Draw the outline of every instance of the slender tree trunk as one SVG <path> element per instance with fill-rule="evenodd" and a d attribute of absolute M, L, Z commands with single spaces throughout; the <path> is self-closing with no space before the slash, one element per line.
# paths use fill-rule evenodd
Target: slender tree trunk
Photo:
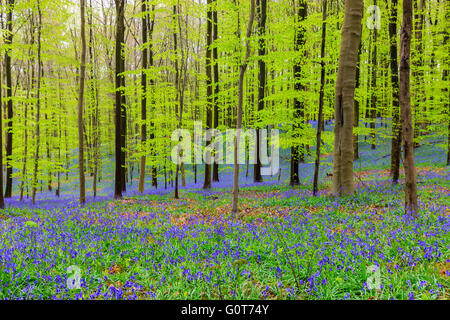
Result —
<path fill-rule="evenodd" d="M 294 141 L 294 144 L 291 148 L 291 164 L 290 185 L 295 186 L 300 184 L 299 177 L 299 162 L 304 162 L 304 145 Z M 306 32 L 305 28 L 301 24 L 306 19 L 307 11 L 307 4 L 306 0 L 300 0 L 297 14 L 297 20 L 298 26 L 296 26 L 295 37 L 295 50 L 300 51 L 305 44 L 306 40 L 305 34 Z M 296 141 L 300 136 L 299 131 L 303 129 L 304 123 L 304 98 L 294 98 L 294 112 L 293 137 Z M 295 84 L 294 87 L 297 92 L 301 92 L 305 90 L 305 86 L 301 83 L 302 71 L 302 59 L 298 58 L 294 65 L 293 71 Z"/>
<path fill-rule="evenodd" d="M 444 94 L 444 103 L 446 107 L 447 113 L 447 118 L 448 126 L 447 130 L 448 140 L 447 145 L 448 143 L 447 152 L 447 158 L 446 165 L 449 166 L 450 164 L 450 96 L 448 86 L 443 88 Z M 446 1 L 444 6 L 445 14 L 445 20 L 446 26 L 444 35 L 443 44 L 444 50 L 448 51 L 449 47 L 449 43 L 448 41 L 449 37 L 450 13 L 450 2 Z M 442 79 L 448 83 L 449 77 L 449 65 L 447 62 L 444 67 Z"/>
<path fill-rule="evenodd" d="M 415 123 L 413 123 L 414 133 L 414 140 L 420 136 L 420 128 L 423 123 L 422 118 L 426 118 L 426 113 L 424 113 L 422 109 L 424 106 L 426 95 L 423 88 L 424 78 L 424 73 L 422 69 L 424 60 L 423 57 L 423 34 L 424 16 L 425 0 L 417 0 L 413 2 L 415 13 L 415 53 L 416 51 L 414 64 L 417 65 L 417 69 L 413 72 L 412 76 L 415 81 L 416 85 L 416 97 L 414 105 L 414 113 Z M 414 142 L 414 147 L 419 147 L 419 142 L 418 141 Z"/>
<path fill-rule="evenodd" d="M 173 42 L 175 54 L 175 84 L 176 96 L 175 100 L 179 105 L 175 107 L 175 114 L 178 121 L 178 128 L 182 129 L 181 128 L 181 116 L 182 102 L 180 98 L 180 74 L 178 60 L 178 47 L 176 26 L 177 20 L 177 5 L 173 5 L 173 15 L 172 15 L 174 27 L 173 34 L 173 38 L 174 42 Z M 175 172 L 175 185 L 174 198 L 179 200 L 179 174 L 180 166 L 177 161 Z M 178 149 L 177 156 L 178 158 L 180 155 L 180 149 Z"/>
<path fill-rule="evenodd" d="M 115 86 L 116 90 L 115 95 L 115 125 L 116 129 L 115 136 L 115 150 L 116 154 L 115 159 L 115 193 L 114 198 L 117 199 L 122 198 L 123 185 L 124 181 L 123 176 L 124 178 L 124 159 L 122 147 L 122 131 L 123 133 L 122 122 L 123 97 L 124 93 L 122 89 L 119 88 L 124 84 L 123 75 L 119 75 L 123 72 L 124 58 L 122 54 L 122 48 L 124 45 L 124 18 L 125 0 L 115 0 L 117 17 L 116 26 L 116 45 L 115 62 L 116 66 L 115 75 Z"/>
<path fill-rule="evenodd" d="M 141 131 L 141 137 L 142 155 L 140 161 L 140 170 L 138 190 L 139 194 L 144 192 L 145 177 L 146 159 L 145 151 L 146 153 L 146 138 L 147 132 L 146 128 L 147 114 L 147 101 L 146 97 L 147 93 L 147 78 L 146 74 L 147 70 L 147 62 L 148 52 L 146 44 L 147 44 L 147 14 L 146 1 L 144 0 L 142 3 L 141 11 L 143 15 L 142 20 L 142 41 L 144 46 L 142 60 L 142 67 L 143 69 L 141 77 L 142 90 L 141 103 L 141 118 L 142 122 Z"/>
<path fill-rule="evenodd" d="M 79 77 L 80 83 L 78 101 L 78 128 L 79 150 L 79 155 L 78 160 L 79 164 L 80 198 L 80 202 L 82 205 L 86 203 L 85 192 L 85 186 L 84 163 L 84 152 L 83 129 L 83 110 L 84 88 L 85 80 L 86 58 L 86 48 L 85 25 L 85 0 L 80 0 L 80 5 L 81 39 L 82 48 L 81 51 L 81 60 L 80 73 Z"/>
<path fill-rule="evenodd" d="M 375 151 L 375 127 L 377 107 L 377 69 L 378 71 L 377 62 L 377 38 L 378 32 L 376 26 L 373 29 L 373 39 L 374 48 L 373 46 L 372 64 L 372 68 L 371 101 L 371 107 L 370 111 L 371 117 L 370 127 L 371 131 L 371 149 Z M 378 1 L 374 0 L 374 5 L 377 6 L 377 2 Z"/>
<path fill-rule="evenodd" d="M 212 7 L 212 0 L 207 0 L 207 22 L 206 45 L 206 93 L 207 97 L 206 110 L 206 130 L 212 129 L 212 112 L 213 98 L 212 75 L 212 67 L 211 63 L 212 59 L 212 52 L 211 48 L 212 40 L 212 34 L 213 30 L 212 25 L 213 16 Z M 211 178 L 211 170 L 210 159 L 211 155 L 208 151 L 205 161 L 205 173 L 203 189 L 211 189 L 212 185 Z M 211 135 L 207 130 L 206 137 L 206 145 L 209 145 L 211 142 Z"/>
<path fill-rule="evenodd" d="M 258 31 L 259 39 L 258 56 L 259 54 L 258 67 L 259 65 L 258 84 L 258 104 L 257 111 L 258 109 L 257 117 L 264 108 L 265 100 L 266 76 L 266 64 L 264 60 L 266 53 L 266 43 L 265 39 L 267 14 L 266 15 L 267 7 L 267 0 L 257 0 Z M 257 126 L 256 135 L 256 163 L 254 166 L 254 182 L 262 182 L 263 180 L 261 173 L 261 163 L 260 150 L 261 148 L 260 143 L 259 126 Z"/>
<path fill-rule="evenodd" d="M 3 134 L 2 121 L 3 117 L 0 112 L 0 209 L 3 209 L 5 206 L 3 191 L 3 148 L 2 143 L 3 145 L 3 138 L 2 140 Z M 1 111 L 2 105 L 2 79 L 2 74 L 0 71 L 0 109 Z"/>
<path fill-rule="evenodd" d="M 242 114 L 243 102 L 244 80 L 245 73 L 248 65 L 248 59 L 250 55 L 250 40 L 253 23 L 254 19 L 255 11 L 255 0 L 251 0 L 251 9 L 250 14 L 249 21 L 246 34 L 246 53 L 245 57 L 240 66 L 239 71 L 238 98 L 238 106 L 236 124 L 236 136 L 234 150 L 234 165 L 233 186 L 232 215 L 232 220 L 234 217 L 238 212 L 239 181 L 239 156 L 240 130 L 242 126 Z"/>
<path fill-rule="evenodd" d="M 402 119 L 403 138 L 404 150 L 404 164 L 406 181 L 405 182 L 405 212 L 413 216 L 417 216 L 418 212 L 417 190 L 416 177 L 416 172 L 414 160 L 414 147 L 410 95 L 410 53 L 412 29 L 412 16 L 413 12 L 412 5 L 412 0 L 403 0 L 403 23 L 400 36 L 400 79 L 399 90 L 400 104 Z"/>
<path fill-rule="evenodd" d="M 392 115 L 392 136 L 391 159 L 391 172 L 393 184 L 397 184 L 398 183 L 400 168 L 401 140 L 401 125 L 400 120 L 399 97 L 398 69 L 397 44 L 397 18 L 398 0 L 391 0 L 391 13 L 389 23 L 390 51 L 390 57 L 391 79 L 393 93 L 392 108 L 393 106 Z"/>
<path fill-rule="evenodd" d="M 6 71 L 7 93 L 7 115 L 8 121 L 6 125 L 7 136 L 6 145 L 6 165 L 7 169 L 6 174 L 6 181 L 5 198 L 11 198 L 12 194 L 12 167 L 11 163 L 13 140 L 13 131 L 12 127 L 13 123 L 13 103 L 11 65 L 11 47 L 8 47 L 5 54 Z M 13 13 L 15 2 L 15 0 L 7 0 L 7 22 L 6 24 L 8 32 L 5 39 L 5 45 L 11 46 L 13 39 L 13 32 L 12 28 L 13 18 Z"/>
<path fill-rule="evenodd" d="M 319 100 L 318 123 L 317 127 L 316 146 L 316 154 L 314 175 L 313 186 L 313 195 L 316 196 L 318 191 L 318 181 L 320 161 L 321 147 L 321 137 L 323 122 L 323 112 L 324 96 L 325 74 L 325 54 L 326 36 L 326 32 L 327 4 L 327 0 L 323 0 L 323 14 L 321 51 L 321 80 Z"/>
<path fill-rule="evenodd" d="M 355 98 L 354 103 L 354 110 L 353 125 L 354 129 L 353 140 L 353 151 L 354 155 L 353 159 L 355 160 L 359 159 L 359 136 L 357 132 L 355 133 L 359 126 L 360 100 Z M 356 73 L 356 79 L 355 90 L 359 88 L 360 86 L 360 65 L 362 45 L 362 41 L 360 41 L 358 52 L 358 59 Z"/>
<path fill-rule="evenodd" d="M 40 100 L 41 78 L 42 71 L 41 56 L 41 37 L 42 19 L 42 15 L 40 5 L 40 0 L 37 0 L 38 18 L 37 47 L 37 63 L 38 67 L 37 74 L 38 72 L 37 79 L 36 108 L 36 146 L 34 162 L 33 180 L 32 187 L 32 204 L 35 204 L 36 200 L 37 182 L 37 178 L 39 159 L 40 135 Z"/>
<path fill-rule="evenodd" d="M 218 53 L 217 44 L 214 48 L 212 52 L 214 65 L 213 69 L 214 79 L 214 128 L 218 129 L 219 121 L 219 108 L 218 104 L 219 88 L 219 76 Z M 212 42 L 217 41 L 218 37 L 218 19 L 217 4 L 217 0 L 214 0 L 213 17 L 213 37 Z M 219 165 L 215 156 L 215 160 L 213 164 L 213 173 L 212 182 L 219 182 Z"/>
<path fill-rule="evenodd" d="M 361 23 L 364 6 L 362 0 L 347 0 L 345 4 L 345 10 L 344 23 L 342 29 L 342 34 L 338 73 L 336 82 L 335 105 L 335 124 L 334 133 L 335 137 L 334 148 L 333 177 L 332 192 L 337 195 L 351 195 L 354 193 L 353 172 L 353 111 L 357 61 L 359 44 L 361 40 L 362 27 Z"/>

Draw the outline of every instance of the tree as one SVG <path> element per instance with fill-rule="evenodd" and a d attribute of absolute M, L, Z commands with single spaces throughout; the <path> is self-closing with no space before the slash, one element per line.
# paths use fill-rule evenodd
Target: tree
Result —
<path fill-rule="evenodd" d="M 209 130 L 212 128 L 212 110 L 213 98 L 212 75 L 212 68 L 211 64 L 212 58 L 212 52 L 211 48 L 212 40 L 212 31 L 213 33 L 212 24 L 213 17 L 212 6 L 212 0 L 207 0 L 207 21 L 206 44 L 206 91 L 207 98 L 206 109 L 206 145 L 209 145 L 211 142 L 211 134 Z M 211 153 L 207 152 L 205 163 L 205 173 L 204 180 L 203 189 L 209 189 L 212 187 L 211 176 L 211 166 L 210 161 Z"/>
<path fill-rule="evenodd" d="M 124 88 L 125 84 L 123 72 L 124 72 L 124 57 L 122 52 L 124 45 L 124 31 L 125 33 L 124 16 L 125 6 L 126 0 L 115 0 L 116 12 L 117 16 L 116 19 L 115 62 L 116 65 L 115 70 L 115 128 L 115 150 L 116 154 L 115 159 L 115 192 L 114 197 L 115 199 L 122 198 L 122 192 L 124 189 L 124 166 L 125 164 L 124 159 L 123 142 L 125 137 L 123 135 L 124 129 L 123 127 L 124 123 L 122 120 L 123 116 L 123 112 L 125 108 L 124 103 Z"/>
<path fill-rule="evenodd" d="M 304 144 L 298 144 L 298 141 L 294 141 L 294 144 L 291 148 L 291 160 L 290 183 L 291 186 L 295 186 L 300 184 L 299 177 L 299 163 L 304 161 Z M 307 14 L 307 2 L 304 0 L 300 0 L 297 10 L 297 24 L 295 34 L 295 51 L 300 51 L 305 44 L 306 40 L 305 35 L 305 29 L 302 23 L 306 18 Z M 300 134 L 297 132 L 303 128 L 304 116 L 304 105 L 303 98 L 294 98 L 293 133 L 294 140 L 298 139 Z M 294 87 L 297 92 L 305 91 L 305 87 L 302 83 L 302 59 L 299 55 L 294 63 L 293 72 L 295 82 Z"/>
<path fill-rule="evenodd" d="M 259 68 L 258 79 L 258 108 L 257 106 L 258 113 L 264 109 L 265 100 L 266 76 L 266 65 L 265 61 L 266 49 L 266 43 L 265 39 L 266 27 L 267 13 L 266 15 L 267 5 L 267 0 L 257 0 L 258 31 L 259 40 L 258 43 L 259 44 L 258 51 L 259 58 L 258 63 Z M 256 130 L 256 163 L 254 166 L 254 182 L 262 182 L 263 180 L 261 173 L 260 145 L 260 141 L 259 130 Z"/>
<path fill-rule="evenodd" d="M 370 115 L 371 119 L 370 123 L 372 143 L 371 148 L 373 151 L 375 148 L 375 125 L 377 109 L 377 69 L 378 71 L 377 64 L 377 37 L 378 33 L 377 31 L 377 27 L 373 27 L 373 46 L 372 61 L 371 96 L 371 100 Z M 375 7 L 378 1 L 374 0 L 374 5 Z"/>
<path fill-rule="evenodd" d="M 2 140 L 3 135 L 2 120 L 3 116 L 0 116 L 0 209 L 3 209 L 5 206 L 3 191 L 3 145 L 2 147 L 3 138 Z M 0 71 L 0 108 L 2 105 L 2 75 Z"/>
<path fill-rule="evenodd" d="M 236 123 L 236 135 L 234 147 L 234 163 L 233 186 L 232 215 L 232 219 L 238 212 L 239 181 L 239 156 L 240 130 L 242 126 L 242 115 L 244 83 L 244 78 L 245 74 L 248 64 L 248 60 L 250 56 L 250 40 L 254 18 L 255 12 L 255 0 L 251 0 L 251 4 L 250 15 L 246 33 L 246 53 L 244 58 L 240 65 L 239 70 L 238 95 L 238 103 Z"/>
<path fill-rule="evenodd" d="M 218 53 L 217 43 L 212 50 L 212 59 L 214 63 L 213 67 L 214 87 L 214 98 L 213 102 L 214 106 L 214 128 L 217 129 L 219 124 L 219 108 L 218 104 L 219 88 L 219 76 Z M 217 0 L 214 0 L 213 3 L 214 4 L 213 9 L 213 26 L 212 43 L 217 42 L 218 38 L 218 19 L 217 4 Z M 212 176 L 212 182 L 219 182 L 219 165 L 217 161 L 217 157 L 214 157 L 213 169 Z"/>
<path fill-rule="evenodd" d="M 390 53 L 391 82 L 392 86 L 392 116 L 392 134 L 391 159 L 391 170 L 392 180 L 394 184 L 398 183 L 400 167 L 401 141 L 401 125 L 400 121 L 399 98 L 398 68 L 397 45 L 397 14 L 398 0 L 391 0 L 391 10 L 389 22 Z"/>
<path fill-rule="evenodd" d="M 85 14 L 86 0 L 80 0 L 80 10 L 81 32 L 81 42 L 82 46 L 81 55 L 80 74 L 79 75 L 80 83 L 78 101 L 78 130 L 79 148 L 78 153 L 79 155 L 78 160 L 79 164 L 80 198 L 80 203 L 84 205 L 86 201 L 85 196 L 85 186 L 84 163 L 84 152 L 83 129 L 83 106 L 84 92 L 86 61 L 86 48 L 85 25 Z"/>
<path fill-rule="evenodd" d="M 4 43 L 8 46 L 5 52 L 6 73 L 7 91 L 7 117 L 8 119 L 6 127 L 7 134 L 6 147 L 6 165 L 7 169 L 6 174 L 6 181 L 5 198 L 10 198 L 12 195 L 12 169 L 11 162 L 13 142 L 13 100 L 12 87 L 11 64 L 11 47 L 14 35 L 12 27 L 13 21 L 13 13 L 15 2 L 15 0 L 7 0 L 7 35 Z"/>
<path fill-rule="evenodd" d="M 356 77 L 356 69 L 358 57 L 358 49 L 361 38 L 362 29 L 361 24 L 364 6 L 362 0 L 346 0 L 345 7 L 344 23 L 342 29 L 341 47 L 335 93 L 335 122 L 334 133 L 335 139 L 334 146 L 333 177 L 332 192 L 337 195 L 351 195 L 354 193 L 353 172 L 353 114 L 354 96 Z"/>
<path fill-rule="evenodd" d="M 142 122 L 141 129 L 141 144 L 145 149 L 147 132 L 146 127 L 147 113 L 147 101 L 146 97 L 147 93 L 147 78 L 146 74 L 148 53 L 147 44 L 147 17 L 148 17 L 146 5 L 146 1 L 144 0 L 141 5 L 142 21 L 142 43 L 144 47 L 143 51 L 142 62 L 142 67 L 143 69 L 141 77 L 142 90 L 141 101 L 141 118 Z M 138 189 L 139 193 L 143 193 L 145 180 L 146 159 L 145 150 L 141 157 L 140 162 L 140 169 L 139 184 Z"/>
<path fill-rule="evenodd" d="M 35 133 L 36 139 L 36 146 L 34 160 L 33 182 L 32 185 L 32 202 L 34 205 L 36 200 L 37 184 L 37 178 L 39 161 L 40 133 L 40 119 L 41 81 L 42 70 L 41 55 L 41 41 L 42 19 L 42 13 L 40 4 L 40 0 L 37 0 L 38 19 L 37 42 L 37 74 L 38 72 L 37 79 L 36 106 L 36 129 Z"/>
<path fill-rule="evenodd" d="M 403 138 L 404 158 L 405 180 L 405 212 L 413 216 L 417 216 L 418 212 L 416 173 L 414 157 L 414 145 L 410 97 L 410 53 L 412 29 L 412 0 L 403 0 L 403 21 L 400 36 L 400 74 L 399 95 L 402 120 Z"/>
<path fill-rule="evenodd" d="M 321 53 L 321 58 L 320 62 L 321 66 L 321 81 L 319 97 L 319 102 L 318 119 L 316 141 L 316 149 L 315 168 L 313 182 L 313 195 L 316 196 L 318 191 L 318 179 L 320 162 L 321 146 L 321 134 L 323 130 L 323 113 L 324 97 L 325 75 L 325 57 L 326 35 L 326 30 L 327 22 L 326 24 L 327 12 L 327 0 L 323 0 L 323 7 L 322 30 Z"/>

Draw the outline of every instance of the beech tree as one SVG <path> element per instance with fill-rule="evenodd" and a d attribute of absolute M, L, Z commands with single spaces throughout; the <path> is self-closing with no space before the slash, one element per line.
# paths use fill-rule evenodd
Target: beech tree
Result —
<path fill-rule="evenodd" d="M 412 15 L 413 13 L 412 0 L 403 0 L 403 21 L 400 36 L 400 72 L 399 95 L 402 120 L 403 138 L 404 163 L 405 175 L 405 212 L 413 216 L 417 216 L 418 212 L 417 188 L 415 162 L 414 155 L 414 135 L 412 121 L 410 94 L 410 68 L 412 25 Z"/>
<path fill-rule="evenodd" d="M 240 136 L 240 130 L 242 126 L 242 110 L 243 102 L 244 80 L 245 73 L 247 68 L 251 50 L 250 45 L 250 36 L 251 38 L 253 24 L 255 12 L 255 0 L 251 0 L 251 4 L 250 15 L 246 33 L 246 41 L 245 50 L 246 48 L 245 56 L 240 65 L 239 70 L 238 95 L 237 117 L 236 120 L 236 134 L 234 146 L 234 163 L 233 186 L 232 211 L 232 219 L 238 212 L 239 181 L 239 152 L 243 152 L 239 150 Z"/>
<path fill-rule="evenodd" d="M 79 77 L 80 83 L 78 101 L 78 122 L 79 154 L 78 160 L 79 162 L 79 173 L 80 189 L 79 187 L 80 195 L 80 203 L 84 204 L 86 200 L 85 197 L 85 180 L 84 169 L 85 171 L 84 162 L 84 152 L 83 129 L 83 106 L 84 92 L 86 61 L 86 49 L 85 26 L 85 9 L 86 5 L 85 0 L 80 0 L 80 10 L 81 32 L 81 44 L 82 42 L 81 57 L 80 72 Z"/>
<path fill-rule="evenodd" d="M 353 111 L 356 71 L 358 56 L 358 49 L 361 37 L 362 30 L 361 23 L 363 12 L 363 0 L 346 0 L 345 7 L 344 23 L 342 29 L 341 49 L 339 59 L 339 65 L 336 83 L 335 98 L 334 156 L 333 167 L 333 179 L 332 190 L 335 195 L 351 195 L 354 193 L 353 170 Z"/>

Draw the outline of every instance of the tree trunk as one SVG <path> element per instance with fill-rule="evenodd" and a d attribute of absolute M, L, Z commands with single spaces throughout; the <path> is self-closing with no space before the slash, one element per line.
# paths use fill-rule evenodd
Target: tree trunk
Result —
<path fill-rule="evenodd" d="M 12 168 L 11 163 L 13 140 L 13 131 L 12 127 L 13 121 L 13 104 L 12 97 L 13 99 L 12 88 L 11 61 L 11 48 L 13 37 L 12 22 L 13 16 L 14 4 L 15 0 L 7 0 L 7 22 L 6 24 L 8 32 L 5 40 L 5 44 L 9 46 L 5 53 L 6 72 L 7 92 L 7 116 L 8 120 L 6 126 L 7 135 L 6 146 L 6 165 L 7 169 L 6 174 L 6 181 L 5 198 L 11 198 L 12 194 Z"/>
<path fill-rule="evenodd" d="M 141 118 L 142 122 L 141 131 L 141 141 L 142 153 L 140 161 L 139 183 L 138 188 L 139 194 L 144 192 L 145 177 L 146 161 L 146 138 L 147 132 L 146 128 L 147 114 L 147 101 L 146 97 L 147 91 L 147 78 L 146 74 L 148 53 L 147 46 L 147 15 L 146 1 L 142 1 L 141 11 L 143 15 L 142 20 L 142 43 L 144 47 L 143 51 L 142 60 L 142 66 L 143 70 L 141 76 L 142 91 L 141 102 Z"/>
<path fill-rule="evenodd" d="M 294 145 L 291 148 L 291 161 L 290 184 L 292 186 L 300 185 L 299 176 L 299 163 L 304 161 L 304 144 L 298 144 L 297 141 L 293 141 Z M 299 138 L 299 131 L 303 129 L 304 124 L 304 105 L 303 98 L 294 98 L 293 135 L 294 140 Z M 304 86 L 301 84 L 302 70 L 302 59 L 297 58 L 298 61 L 295 62 L 293 70 L 294 80 L 294 87 L 296 91 L 300 92 L 305 90 Z M 297 25 L 295 33 L 295 51 L 299 51 L 305 44 L 306 39 L 305 36 L 306 29 L 301 25 Z M 307 2 L 304 0 L 300 0 L 297 12 L 297 23 L 301 24 L 306 19 L 307 11 Z"/>
<path fill-rule="evenodd" d="M 391 13 L 389 23 L 390 51 L 390 57 L 391 79 L 393 93 L 392 108 L 393 106 L 392 115 L 392 136 L 391 159 L 391 172 L 393 184 L 397 184 L 398 183 L 400 167 L 401 141 L 401 129 L 399 103 L 398 63 L 397 50 L 397 14 L 398 0 L 392 0 L 391 5 Z"/>
<path fill-rule="evenodd" d="M 360 102 L 360 100 L 355 98 L 354 103 L 354 110 L 353 125 L 354 129 L 358 129 L 359 125 Z M 358 89 L 360 86 L 360 60 L 361 56 L 362 42 L 360 41 L 358 52 L 358 59 L 356 73 L 356 80 L 355 89 Z M 355 160 L 359 159 L 359 145 L 358 141 L 359 137 L 358 133 L 354 132 L 353 139 L 353 151 L 354 155 L 353 159 Z"/>
<path fill-rule="evenodd" d="M 86 58 L 86 50 L 85 27 L 85 0 L 80 0 L 80 5 L 81 39 L 82 48 L 81 53 L 81 62 L 79 80 L 80 78 L 80 83 L 78 101 L 78 123 L 79 155 L 78 160 L 79 164 L 80 198 L 80 202 L 82 205 L 85 204 L 85 186 L 84 163 L 84 152 L 83 129 L 83 108 L 84 88 L 85 80 Z"/>
<path fill-rule="evenodd" d="M 42 15 L 40 5 L 40 0 L 37 1 L 38 19 L 38 24 L 37 59 L 38 70 L 37 71 L 37 82 L 36 105 L 36 145 L 34 163 L 33 179 L 32 188 L 32 204 L 35 204 L 36 200 L 37 182 L 37 178 L 39 159 L 40 133 L 40 100 L 41 78 L 42 71 L 41 56 L 41 37 L 42 19 Z"/>
<path fill-rule="evenodd" d="M 358 50 L 361 39 L 362 27 L 361 22 L 364 8 L 362 0 L 347 0 L 345 4 L 345 13 L 342 34 L 341 46 L 335 94 L 335 124 L 334 133 L 335 137 L 334 148 L 333 177 L 332 192 L 337 195 L 341 196 L 354 195 L 353 170 L 353 114 L 354 96 L 356 77 L 356 69 L 358 57 Z"/>
<path fill-rule="evenodd" d="M 207 22 L 206 45 L 206 91 L 207 98 L 206 109 L 206 130 L 212 129 L 212 109 L 213 99 L 212 76 L 211 58 L 212 52 L 211 48 L 212 40 L 212 23 L 213 17 L 212 8 L 212 0 L 207 0 Z M 209 151 L 206 156 L 205 163 L 205 173 L 203 189 L 209 189 L 212 187 L 211 176 L 211 170 L 210 159 L 211 155 Z M 211 141 L 210 133 L 207 130 L 206 137 L 206 145 L 210 145 Z"/>
<path fill-rule="evenodd" d="M 410 53 L 412 29 L 412 0 L 403 0 L 403 23 L 400 36 L 400 80 L 399 89 L 400 105 L 402 118 L 404 153 L 405 183 L 405 212 L 413 216 L 417 216 L 418 212 L 417 189 L 416 180 L 416 172 L 414 160 L 414 147 L 410 95 Z"/>
<path fill-rule="evenodd" d="M 319 100 L 318 123 L 317 127 L 316 146 L 316 154 L 314 175 L 313 186 L 313 196 L 316 196 L 318 191 L 318 179 L 320 162 L 321 146 L 321 137 L 323 122 L 323 112 L 324 96 L 325 74 L 325 54 L 326 36 L 326 32 L 327 4 L 327 0 L 323 0 L 323 13 L 321 52 L 321 80 Z"/>
<path fill-rule="evenodd" d="M 266 64 L 264 60 L 266 53 L 266 43 L 265 39 L 266 27 L 267 13 L 266 15 L 267 7 L 267 0 L 257 0 L 258 31 L 259 41 L 258 53 L 259 57 L 258 64 L 259 68 L 258 81 L 258 108 L 257 118 L 259 121 L 259 117 L 260 111 L 264 110 L 265 87 L 266 89 Z M 254 166 L 254 182 L 264 182 L 261 174 L 260 141 L 259 124 L 256 128 L 256 162 Z"/>
<path fill-rule="evenodd" d="M 124 178 L 124 159 L 122 147 L 122 134 L 123 130 L 122 125 L 123 124 L 122 119 L 123 97 L 124 93 L 122 87 L 124 83 L 123 76 L 119 74 L 123 73 L 124 59 L 122 52 L 122 48 L 124 45 L 124 12 L 126 0 L 115 0 L 117 17 L 116 23 L 115 64 L 115 90 L 116 88 L 115 97 L 115 154 L 115 193 L 114 198 L 117 199 L 122 198 L 123 185 L 124 181 L 123 176 Z"/>
<path fill-rule="evenodd" d="M 214 65 L 213 69 L 214 79 L 214 128 L 218 129 L 219 121 L 219 109 L 218 105 L 219 87 L 219 77 L 218 54 L 217 44 L 213 49 L 212 53 Z M 217 4 L 217 0 L 213 0 L 215 4 L 213 10 L 213 37 L 212 42 L 217 41 L 218 37 L 218 19 Z M 212 182 L 219 182 L 219 165 L 215 156 L 213 165 Z"/>
<path fill-rule="evenodd" d="M 2 145 L 3 139 L 2 140 L 3 135 L 2 123 L 3 115 L 2 117 L 0 113 L 0 209 L 3 209 L 5 206 L 3 191 L 3 151 L 2 153 L 3 147 Z M 0 71 L 0 111 L 2 107 L 2 74 Z"/>
<path fill-rule="evenodd" d="M 232 215 L 233 220 L 236 213 L 237 215 L 238 209 L 239 183 L 239 156 L 240 130 L 242 126 L 242 112 L 243 102 L 244 80 L 245 73 L 248 65 L 248 59 L 250 55 L 250 40 L 253 23 L 255 12 L 255 0 L 251 0 L 251 9 L 250 14 L 249 21 L 246 34 L 246 54 L 244 59 L 240 66 L 239 71 L 238 96 L 238 106 L 236 124 L 236 136 L 234 150 L 234 165 L 233 186 Z"/>
<path fill-rule="evenodd" d="M 375 150 L 375 127 L 377 107 L 377 68 L 377 36 L 378 32 L 376 26 L 373 29 L 373 40 L 374 48 L 373 46 L 372 64 L 372 68 L 371 101 L 370 116 L 371 120 L 370 124 L 371 132 L 371 150 Z M 374 5 L 377 6 L 377 2 L 378 1 L 374 0 Z"/>

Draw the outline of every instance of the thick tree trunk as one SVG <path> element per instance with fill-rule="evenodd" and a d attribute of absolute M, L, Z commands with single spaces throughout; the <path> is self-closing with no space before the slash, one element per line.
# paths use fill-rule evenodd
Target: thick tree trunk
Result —
<path fill-rule="evenodd" d="M 86 49 L 85 26 L 85 0 L 80 0 L 80 11 L 81 33 L 81 42 L 82 46 L 81 53 L 81 58 L 80 73 L 79 77 L 80 83 L 78 101 L 78 135 L 79 145 L 78 143 L 79 151 L 78 161 L 79 163 L 79 177 L 80 185 L 79 189 L 80 195 L 80 202 L 82 205 L 85 204 L 85 186 L 84 163 L 84 152 L 83 129 L 83 110 L 84 88 L 85 80 L 86 58 Z"/>
<path fill-rule="evenodd" d="M 414 160 L 414 150 L 413 133 L 410 96 L 410 53 L 412 29 L 412 0 L 403 0 L 403 23 L 400 36 L 400 75 L 399 94 L 402 119 L 405 177 L 405 209 L 406 213 L 416 217 L 418 213 L 417 191 L 416 178 L 416 172 Z"/>
<path fill-rule="evenodd" d="M 334 148 L 333 177 L 332 192 L 339 196 L 353 195 L 354 191 L 353 174 L 353 111 L 357 61 L 359 44 L 361 40 L 362 27 L 361 22 L 364 8 L 362 0 L 347 0 L 345 4 L 345 11 L 344 22 L 342 30 L 342 35 L 338 74 L 336 83 L 335 104 L 335 124 L 334 133 L 335 137 Z"/>
<path fill-rule="evenodd" d="M 393 184 L 397 184 L 398 183 L 400 167 L 401 141 L 401 129 L 399 103 L 398 63 L 397 50 L 397 24 L 398 0 L 391 0 L 391 13 L 389 23 L 390 51 L 390 57 L 391 79 L 393 93 L 392 108 L 393 106 L 392 115 L 392 136 L 391 159 L 391 172 Z"/>
<path fill-rule="evenodd" d="M 318 191 L 318 181 L 320 161 L 321 147 L 321 134 L 323 130 L 323 113 L 324 97 L 325 75 L 325 56 L 326 34 L 326 30 L 327 4 L 327 0 L 323 0 L 323 13 L 321 52 L 321 80 L 319 100 L 318 123 L 317 127 L 316 146 L 316 154 L 314 175 L 313 186 L 313 195 L 316 196 Z"/>

